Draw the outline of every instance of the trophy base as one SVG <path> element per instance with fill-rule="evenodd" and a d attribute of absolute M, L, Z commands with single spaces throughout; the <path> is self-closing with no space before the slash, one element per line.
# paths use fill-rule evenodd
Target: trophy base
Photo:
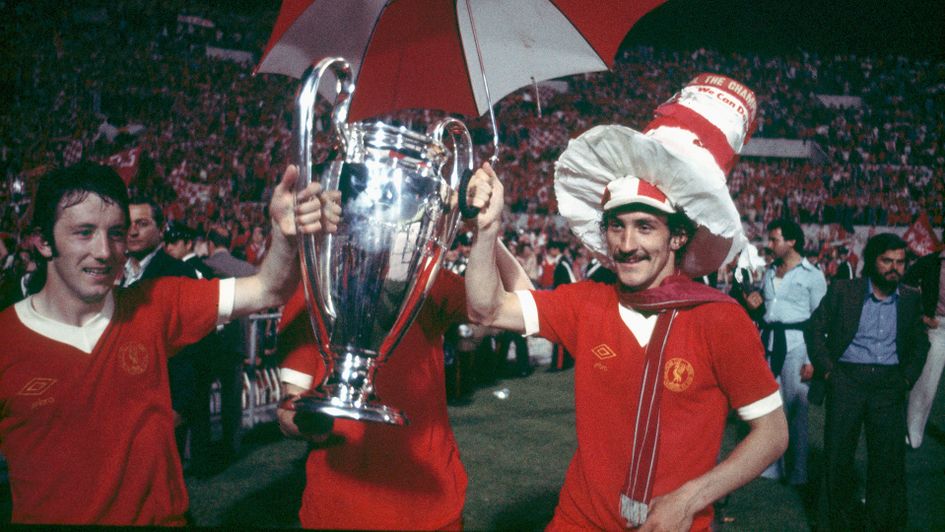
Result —
<path fill-rule="evenodd" d="M 308 396 L 295 400 L 295 410 L 323 414 L 338 418 L 342 418 L 363 421 L 382 423 L 399 426 L 406 426 L 409 422 L 404 413 L 379 403 L 370 403 L 361 405 L 349 404 L 340 404 L 329 399 Z"/>

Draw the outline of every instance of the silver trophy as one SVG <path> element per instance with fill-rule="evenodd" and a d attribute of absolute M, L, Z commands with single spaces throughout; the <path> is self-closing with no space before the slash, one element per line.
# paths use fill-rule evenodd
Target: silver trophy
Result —
<path fill-rule="evenodd" d="M 295 409 L 339 417 L 401 425 L 408 423 L 404 413 L 381 403 L 372 384 L 376 373 L 413 321 L 437 275 L 443 254 L 456 234 L 461 209 L 467 209 L 464 190 L 473 169 L 472 142 L 465 124 L 455 119 L 442 120 L 427 135 L 382 123 L 345 123 L 354 88 L 350 65 L 341 58 L 325 58 L 304 75 L 296 103 L 295 136 L 300 175 L 298 191 L 316 179 L 325 190 L 341 190 L 342 220 L 336 233 L 301 236 L 300 254 L 305 295 L 318 347 L 326 363 L 326 378 L 315 392 L 296 401 Z M 330 70 L 335 76 L 337 94 L 331 116 L 330 148 L 327 157 L 313 170 L 312 146 L 316 97 L 323 74 Z M 450 170 L 448 178 L 441 175 L 445 168 Z M 443 140 L 451 140 L 452 148 L 447 148 Z"/>

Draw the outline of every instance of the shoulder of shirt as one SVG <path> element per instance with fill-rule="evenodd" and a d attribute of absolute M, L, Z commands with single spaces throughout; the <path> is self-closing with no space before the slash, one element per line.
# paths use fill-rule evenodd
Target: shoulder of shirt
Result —
<path fill-rule="evenodd" d="M 613 284 L 594 281 L 589 279 L 585 279 L 574 283 L 566 283 L 554 288 L 553 292 L 558 292 L 579 293 L 580 297 L 587 300 L 596 302 L 606 300 L 602 298 L 612 297 L 615 301 L 617 298 L 615 288 Z"/>
<path fill-rule="evenodd" d="M 801 262 L 798 264 L 807 271 L 815 272 L 814 271 L 818 272 L 821 270 L 813 264 L 806 258 L 802 258 Z"/>
<path fill-rule="evenodd" d="M 898 288 L 900 295 L 909 295 L 907 296 L 916 295 L 920 295 L 920 290 L 912 286 L 900 283 L 898 286 Z"/>
<path fill-rule="evenodd" d="M 127 287 L 118 287 L 114 288 L 116 296 L 124 294 L 126 298 L 129 294 L 136 294 L 158 290 L 165 290 L 174 285 L 190 282 L 203 282 L 203 280 L 182 276 L 168 276 L 145 278 L 138 281 Z"/>
<path fill-rule="evenodd" d="M 869 285 L 868 279 L 860 277 L 859 278 L 849 279 L 841 279 L 833 280 L 829 285 L 828 290 L 836 292 L 848 292 L 857 290 L 864 291 L 868 289 Z"/>
<path fill-rule="evenodd" d="M 728 297 L 727 299 L 706 302 L 684 310 L 686 312 L 697 313 L 701 315 L 704 314 L 708 317 L 721 317 L 728 320 L 731 312 L 737 312 L 743 309 L 739 303 L 732 298 Z"/>

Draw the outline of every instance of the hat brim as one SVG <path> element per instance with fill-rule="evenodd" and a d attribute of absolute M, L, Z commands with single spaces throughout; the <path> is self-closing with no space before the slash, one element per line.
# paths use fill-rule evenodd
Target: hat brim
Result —
<path fill-rule="evenodd" d="M 668 214 L 676 212 L 675 210 L 668 206 L 666 204 L 651 198 L 641 196 L 629 201 L 622 201 L 619 199 L 612 199 L 603 205 L 603 210 L 605 211 L 631 204 L 640 204 L 648 206 Z"/>
<path fill-rule="evenodd" d="M 690 240 L 680 263 L 681 272 L 691 277 L 706 275 L 733 259 L 746 243 L 740 217 L 726 186 L 724 174 L 708 151 L 686 146 L 684 142 L 668 142 L 623 126 L 608 125 L 595 127 L 570 142 L 556 163 L 555 178 L 555 191 L 560 214 L 566 218 L 573 232 L 605 265 L 613 266 L 600 226 L 602 210 L 600 203 L 607 185 L 612 180 L 627 176 L 634 176 L 654 184 L 697 225 L 697 230 Z"/>

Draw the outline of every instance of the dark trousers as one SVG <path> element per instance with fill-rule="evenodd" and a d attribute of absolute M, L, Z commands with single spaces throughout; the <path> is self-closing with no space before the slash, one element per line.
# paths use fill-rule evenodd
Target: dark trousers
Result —
<path fill-rule="evenodd" d="M 238 454 L 242 413 L 242 384 L 243 356 L 237 353 L 214 353 L 201 359 L 195 364 L 196 374 L 196 393 L 198 400 L 194 409 L 191 430 L 192 439 L 191 456 L 193 462 L 203 465 L 223 461 L 214 465 L 223 465 Z M 222 434 L 222 440 L 218 455 L 211 447 L 212 435 L 210 405 L 212 394 L 212 385 L 218 378 L 220 382 L 220 415 Z"/>
<path fill-rule="evenodd" d="M 906 393 L 903 377 L 898 367 L 840 363 L 831 374 L 828 383 L 824 442 L 825 442 L 828 513 L 831 530 L 848 530 L 865 528 L 869 530 L 899 530 L 905 527 L 907 520 L 907 507 L 905 473 L 905 403 Z M 865 428 L 867 450 L 866 511 L 864 515 L 856 498 L 855 456 L 861 432 Z"/>
<path fill-rule="evenodd" d="M 531 372 L 530 358 L 527 343 L 527 339 L 520 334 L 508 331 L 501 331 L 497 336 L 497 351 L 499 355 L 500 362 L 506 369 L 505 373 L 508 375 L 519 376 L 525 376 Z M 514 367 L 510 371 L 507 367 L 508 352 L 512 345 L 515 345 L 516 362 Z"/>
<path fill-rule="evenodd" d="M 549 369 L 552 371 L 556 371 L 568 369 L 574 366 L 574 359 L 566 349 L 559 344 L 554 344 L 552 354 L 551 364 Z"/>

